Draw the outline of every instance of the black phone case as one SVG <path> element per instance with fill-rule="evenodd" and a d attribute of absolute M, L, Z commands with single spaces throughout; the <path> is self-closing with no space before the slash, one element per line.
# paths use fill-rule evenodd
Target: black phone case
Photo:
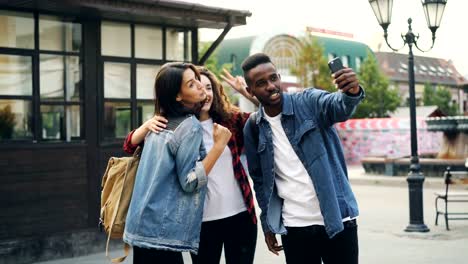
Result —
<path fill-rule="evenodd" d="M 332 73 L 334 73 L 338 71 L 339 70 L 344 68 L 341 59 L 338 57 L 328 62 L 328 65 Z"/>

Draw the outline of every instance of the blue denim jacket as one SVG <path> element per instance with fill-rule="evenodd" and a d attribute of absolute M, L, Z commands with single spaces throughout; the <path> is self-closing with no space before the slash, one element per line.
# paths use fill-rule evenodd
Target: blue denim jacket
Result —
<path fill-rule="evenodd" d="M 207 177 L 201 160 L 207 155 L 202 140 L 202 128 L 198 120 L 193 116 L 187 118 L 180 123 L 174 131 L 164 130 L 158 134 L 149 133 L 146 138 L 138 169 L 132 197 L 127 216 L 123 240 L 132 246 L 177 251 L 189 251 L 197 253 L 202 219 L 204 199 L 206 192 Z"/>
<path fill-rule="evenodd" d="M 326 232 L 331 238 L 344 229 L 342 219 L 348 217 L 355 218 L 358 214 L 358 206 L 348 180 L 347 171 L 340 140 L 332 124 L 347 120 L 353 113 L 357 105 L 364 97 L 364 90 L 358 96 L 350 96 L 341 92 L 329 93 L 316 89 L 311 88 L 299 93 L 286 94 L 282 95 L 283 104 L 281 122 L 286 135 L 294 150 L 303 164 L 312 180 L 320 203 L 321 212 L 324 218 Z M 253 137 L 256 131 L 252 127 L 252 122 L 247 122 L 244 128 L 245 149 L 250 175 L 253 180 L 258 204 L 261 209 L 261 220 L 263 231 L 286 235 L 286 230 L 282 221 L 282 210 L 283 200 L 278 196 L 275 184 L 274 156 L 273 152 L 272 133 L 269 123 L 264 118 L 261 106 L 256 115 L 256 123 L 258 127 L 258 140 Z"/>

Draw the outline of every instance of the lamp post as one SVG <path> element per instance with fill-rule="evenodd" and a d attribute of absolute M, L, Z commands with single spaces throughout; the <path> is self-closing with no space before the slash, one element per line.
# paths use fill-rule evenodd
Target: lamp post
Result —
<path fill-rule="evenodd" d="M 408 45 L 409 50 L 408 65 L 410 116 L 411 144 L 411 158 L 410 171 L 407 178 L 409 193 L 409 202 L 410 222 L 404 231 L 411 232 L 428 232 L 429 228 L 424 224 L 423 213 L 423 198 L 422 190 L 425 177 L 420 170 L 420 168 L 417 145 L 416 109 L 415 92 L 414 62 L 413 49 L 413 44 L 419 51 L 426 52 L 431 50 L 435 42 L 435 34 L 440 24 L 447 0 L 423 0 L 422 4 L 425 13 L 427 24 L 432 33 L 432 46 L 427 50 L 423 50 L 419 48 L 417 43 L 419 36 L 414 34 L 411 26 L 412 20 L 410 17 L 408 20 L 408 32 L 401 35 L 403 42 L 403 46 L 398 49 L 393 48 L 389 43 L 387 29 L 391 22 L 393 0 L 368 0 L 380 25 L 384 31 L 384 36 L 386 43 L 391 50 L 397 51 Z"/>

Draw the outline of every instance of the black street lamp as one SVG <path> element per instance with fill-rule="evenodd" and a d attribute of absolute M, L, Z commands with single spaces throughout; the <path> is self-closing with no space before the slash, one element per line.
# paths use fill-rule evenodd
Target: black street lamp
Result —
<path fill-rule="evenodd" d="M 416 114 L 415 87 L 414 66 L 413 45 L 419 50 L 423 52 L 427 52 L 434 46 L 435 38 L 435 34 L 440 24 L 447 0 L 423 0 L 422 3 L 426 18 L 427 24 L 432 33 L 432 46 L 427 50 L 422 50 L 418 47 L 417 42 L 419 35 L 414 34 L 411 27 L 412 19 L 408 18 L 408 32 L 401 35 L 403 42 L 403 46 L 398 49 L 393 48 L 388 41 L 387 29 L 391 22 L 393 0 L 368 0 L 379 23 L 384 31 L 384 36 L 386 43 L 391 50 L 396 51 L 402 49 L 407 43 L 409 50 L 408 65 L 410 114 L 411 144 L 411 161 L 410 170 L 407 179 L 409 190 L 409 200 L 410 222 L 404 231 L 411 232 L 428 232 L 429 228 L 424 224 L 423 213 L 423 198 L 422 189 L 425 178 L 420 169 L 417 145 Z"/>

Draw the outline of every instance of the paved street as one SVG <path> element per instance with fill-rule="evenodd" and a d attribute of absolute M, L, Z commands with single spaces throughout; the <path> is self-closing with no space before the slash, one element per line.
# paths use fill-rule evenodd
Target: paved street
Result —
<path fill-rule="evenodd" d="M 364 175 L 361 168 L 350 168 L 350 178 L 360 206 L 360 216 L 358 220 L 360 247 L 360 264 L 380 264 L 409 263 L 413 264 L 468 263 L 468 220 L 462 221 L 450 221 L 451 231 L 445 231 L 443 219 L 439 219 L 439 226 L 434 226 L 435 215 L 434 210 L 434 192 L 440 188 L 441 179 L 427 179 L 424 191 L 424 208 L 425 222 L 430 229 L 430 233 L 407 233 L 403 231 L 409 221 L 408 192 L 405 179 L 397 177 L 374 177 Z M 284 255 L 276 256 L 268 252 L 263 239 L 263 235 L 260 229 L 258 239 L 255 263 L 266 264 L 285 263 Z M 44 262 L 40 264 L 95 264 L 108 263 L 104 254 L 95 254 L 93 255 L 71 259 L 66 259 Z M 458 205 L 463 210 L 468 212 L 468 204 Z M 185 255 L 185 263 L 191 263 L 189 255 Z M 132 263 L 131 257 L 123 263 Z M 113 254 L 120 254 L 120 251 L 114 251 Z"/>

